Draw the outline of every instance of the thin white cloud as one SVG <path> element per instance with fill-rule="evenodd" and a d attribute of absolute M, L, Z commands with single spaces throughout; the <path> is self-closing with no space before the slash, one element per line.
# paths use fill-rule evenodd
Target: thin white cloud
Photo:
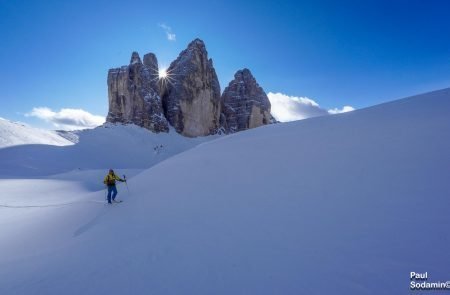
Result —
<path fill-rule="evenodd" d="M 336 108 L 328 110 L 329 113 L 332 114 L 336 114 L 348 112 L 355 110 L 352 106 L 345 106 L 341 109 Z"/>
<path fill-rule="evenodd" d="M 163 23 L 157 25 L 163 29 L 165 33 L 168 40 L 171 41 L 176 41 L 176 34 L 172 32 L 172 28 L 169 26 Z"/>
<path fill-rule="evenodd" d="M 172 41 L 176 41 L 176 35 L 172 33 L 167 33 L 167 36 L 168 40 Z"/>
<path fill-rule="evenodd" d="M 32 111 L 24 115 L 30 117 L 35 117 L 43 120 L 50 123 L 54 126 L 59 129 L 68 130 L 76 130 L 97 127 L 105 122 L 105 118 L 102 116 L 94 115 L 88 112 L 81 109 L 76 109 L 64 108 L 57 112 L 53 111 L 49 108 L 45 107 L 37 107 L 32 109 Z"/>
<path fill-rule="evenodd" d="M 341 109 L 336 108 L 331 110 L 322 109 L 316 101 L 307 97 L 299 97 L 286 95 L 286 94 L 270 92 L 267 94 L 271 104 L 271 112 L 275 119 L 281 122 L 286 122 L 305 119 L 307 118 L 339 113 L 354 110 L 354 108 L 350 106 L 346 106 Z"/>

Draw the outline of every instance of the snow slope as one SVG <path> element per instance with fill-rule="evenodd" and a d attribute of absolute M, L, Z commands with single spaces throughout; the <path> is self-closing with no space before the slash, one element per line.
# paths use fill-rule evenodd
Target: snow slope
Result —
<path fill-rule="evenodd" d="M 124 203 L 111 206 L 102 206 L 103 192 L 85 192 L 67 184 L 45 180 L 39 185 L 28 180 L 1 180 L 0 189 L 16 205 L 60 205 L 55 207 L 29 208 L 0 208 L 0 294 L 409 294 L 409 272 L 427 272 L 431 281 L 449 280 L 450 245 L 448 208 L 450 204 L 450 88 L 353 112 L 258 128 L 214 140 L 172 157 L 133 177 L 129 182 L 130 194 L 124 186 L 119 187 Z"/>
<path fill-rule="evenodd" d="M 24 124 L 19 123 L 0 118 L 0 149 L 5 147 L 18 145 L 31 144 L 40 144 L 60 146 L 71 145 L 72 142 L 62 137 L 53 131 L 44 130 L 31 127 Z"/>
<path fill-rule="evenodd" d="M 88 129 L 78 132 L 78 144 L 62 147 L 56 146 L 32 145 L 18 146 L 0 149 L 0 178 L 23 177 L 39 177 L 75 171 L 96 170 L 101 169 L 102 173 L 108 168 L 131 169 L 142 169 L 147 168 L 173 155 L 206 141 L 211 140 L 214 136 L 194 138 L 187 138 L 180 135 L 173 130 L 168 133 L 156 134 L 134 125 L 117 125 L 108 124 L 92 129 Z"/>

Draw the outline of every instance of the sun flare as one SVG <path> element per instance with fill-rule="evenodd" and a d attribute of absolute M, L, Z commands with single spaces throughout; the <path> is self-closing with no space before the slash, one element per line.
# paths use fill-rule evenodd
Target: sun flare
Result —
<path fill-rule="evenodd" d="M 165 68 L 161 68 L 158 73 L 158 75 L 160 79 L 164 79 L 167 78 L 167 70 Z"/>

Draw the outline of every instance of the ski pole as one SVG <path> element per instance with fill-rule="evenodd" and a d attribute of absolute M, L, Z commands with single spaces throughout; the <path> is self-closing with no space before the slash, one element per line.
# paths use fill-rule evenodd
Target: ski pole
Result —
<path fill-rule="evenodd" d="M 126 180 L 126 175 L 123 175 L 127 189 L 128 193 L 130 194 L 129 188 Z"/>

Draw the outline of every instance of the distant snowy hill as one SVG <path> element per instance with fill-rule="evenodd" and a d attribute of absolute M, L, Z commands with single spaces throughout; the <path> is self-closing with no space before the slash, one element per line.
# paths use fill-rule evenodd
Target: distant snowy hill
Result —
<path fill-rule="evenodd" d="M 77 136 L 78 142 L 74 145 L 64 147 L 36 145 L 21 146 L 0 150 L 0 177 L 20 177 L 31 176 L 35 177 L 46 176 L 76 170 L 88 170 L 113 168 L 130 169 L 146 169 L 167 158 L 207 141 L 212 140 L 215 136 L 192 138 L 185 137 L 171 129 L 169 133 L 154 133 L 146 129 L 133 125 L 116 125 L 108 123 L 97 128 L 78 131 L 65 136 Z"/>
<path fill-rule="evenodd" d="M 0 118 L 0 148 L 11 146 L 29 144 L 43 144 L 59 146 L 70 145 L 74 143 L 62 137 L 53 131 L 44 130 L 31 127 L 24 124 L 19 123 Z"/>
<path fill-rule="evenodd" d="M 0 180 L 1 201 L 0 228 L 0 294 L 9 294 L 342 294 L 409 294 L 409 272 L 428 272 L 429 281 L 449 280 L 450 253 L 449 249 L 450 207 L 450 88 L 347 113 L 257 128 L 207 142 L 171 157 L 132 177 L 128 182 L 129 192 L 122 183 L 119 188 L 123 204 L 104 206 L 104 192 L 83 188 L 83 180 L 29 179 Z M 138 165 L 132 155 L 136 144 L 128 130 L 100 129 L 85 137 L 86 144 L 75 149 L 61 148 L 61 153 L 85 163 L 84 155 L 99 167 L 107 164 L 96 158 L 116 152 L 125 169 L 127 156 L 130 168 Z M 17 147 L 0 151 L 0 162 L 12 157 L 18 152 L 24 157 L 27 151 Z M 23 173 L 26 164 L 38 162 L 22 162 L 17 165 Z M 121 145 L 127 142 L 130 149 L 129 155 Z M 81 171 L 87 180 L 90 176 L 89 171 Z M 59 165 L 48 158 L 48 166 Z M 117 150 L 108 140 L 119 144 Z M 10 170 L 13 162 L 6 162 Z"/>

